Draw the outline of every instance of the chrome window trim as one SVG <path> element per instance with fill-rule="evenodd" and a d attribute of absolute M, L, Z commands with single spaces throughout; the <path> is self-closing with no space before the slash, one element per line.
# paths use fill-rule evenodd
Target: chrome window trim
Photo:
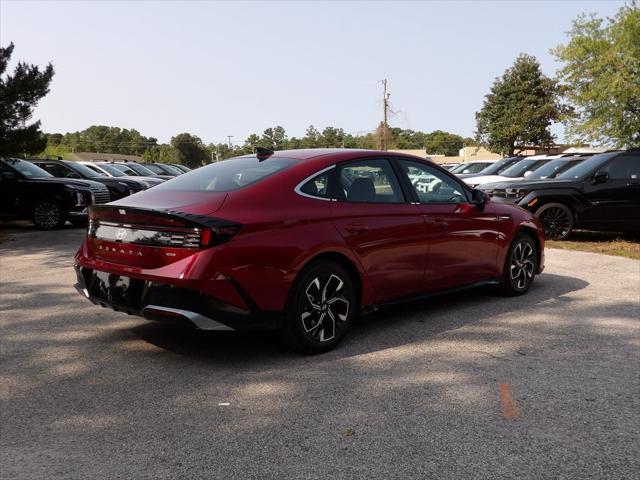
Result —
<path fill-rule="evenodd" d="M 335 168 L 337 164 L 335 164 L 318 171 L 311 175 L 307 177 L 299 183 L 298 183 L 294 189 L 295 193 L 304 197 L 325 201 L 336 201 L 336 199 L 330 198 L 325 198 L 307 194 L 301 191 L 302 186 L 314 178 L 322 174 Z"/>

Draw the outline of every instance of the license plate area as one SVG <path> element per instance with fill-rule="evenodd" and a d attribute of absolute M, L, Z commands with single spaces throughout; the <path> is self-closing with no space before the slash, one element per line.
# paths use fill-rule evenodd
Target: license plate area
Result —
<path fill-rule="evenodd" d="M 145 285 L 144 281 L 106 272 L 94 271 L 92 274 L 89 289 L 89 295 L 99 301 L 101 300 L 110 304 L 137 311 L 141 308 L 141 301 L 144 293 Z"/>

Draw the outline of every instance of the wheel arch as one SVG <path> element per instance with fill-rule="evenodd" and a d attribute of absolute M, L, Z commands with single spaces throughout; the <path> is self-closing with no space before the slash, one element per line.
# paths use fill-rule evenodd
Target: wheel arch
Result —
<path fill-rule="evenodd" d="M 365 305 L 371 302 L 371 292 L 365 279 L 353 260 L 343 253 L 332 250 L 317 253 L 307 259 L 295 275 L 294 282 L 305 269 L 310 265 L 316 262 L 325 260 L 337 263 L 344 268 L 350 276 L 354 284 L 356 291 L 356 297 L 358 301 L 360 310 L 364 304 Z"/>
<path fill-rule="evenodd" d="M 536 270 L 539 270 L 539 267 L 542 260 L 542 246 L 539 237 L 538 231 L 534 227 L 524 224 L 526 225 L 521 225 L 515 233 L 514 238 L 520 233 L 524 233 L 530 236 L 534 243 L 536 249 L 537 259 L 538 265 L 536 265 Z"/>

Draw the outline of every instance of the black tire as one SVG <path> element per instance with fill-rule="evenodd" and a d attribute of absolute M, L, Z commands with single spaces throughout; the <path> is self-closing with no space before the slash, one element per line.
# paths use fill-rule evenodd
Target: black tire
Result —
<path fill-rule="evenodd" d="M 537 271 L 539 259 L 535 243 L 531 236 L 525 233 L 518 233 L 512 242 L 505 260 L 500 286 L 503 294 L 510 296 L 516 296 L 524 294 L 531 288 Z"/>
<path fill-rule="evenodd" d="M 48 198 L 38 200 L 34 205 L 32 212 L 32 220 L 37 229 L 44 230 L 50 230 L 62 227 L 66 221 L 67 213 L 62 208 L 60 204 L 57 200 Z"/>
<path fill-rule="evenodd" d="M 540 220 L 544 228 L 546 238 L 552 240 L 562 240 L 568 237 L 574 228 L 574 218 L 573 213 L 570 208 L 563 204 L 559 203 L 550 203 L 542 206 L 535 212 L 535 216 Z"/>
<path fill-rule="evenodd" d="M 341 341 L 356 315 L 358 307 L 353 281 L 348 272 L 337 262 L 321 260 L 308 266 L 299 274 L 290 291 L 280 332 L 281 339 L 289 347 L 306 354 L 317 354 L 331 350 Z"/>

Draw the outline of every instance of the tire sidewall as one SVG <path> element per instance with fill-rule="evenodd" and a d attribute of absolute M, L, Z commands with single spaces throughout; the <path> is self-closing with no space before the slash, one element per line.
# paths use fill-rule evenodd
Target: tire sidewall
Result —
<path fill-rule="evenodd" d="M 565 205 L 561 203 L 547 203 L 539 208 L 535 213 L 535 216 L 539 219 L 542 214 L 547 210 L 554 208 L 559 208 L 563 210 L 567 215 L 569 219 L 570 223 L 568 231 L 565 235 L 559 238 L 552 238 L 548 237 L 545 230 L 545 235 L 548 239 L 553 240 L 562 240 L 568 237 L 571 233 L 575 225 L 575 221 L 573 213 L 571 209 Z"/>
<path fill-rule="evenodd" d="M 59 228 L 64 225 L 66 219 L 66 215 L 61 206 L 60 202 L 54 199 L 48 198 L 50 199 L 45 198 L 37 201 L 33 204 L 32 215 L 32 221 L 36 227 L 41 230 L 50 230 L 54 229 Z M 57 223 L 51 226 L 39 224 L 36 218 L 36 211 L 38 206 L 43 203 L 49 203 L 55 205 L 58 210 L 59 214 L 59 219 Z"/>
<path fill-rule="evenodd" d="M 531 236 L 525 233 L 518 233 L 513 240 L 509 248 L 503 269 L 502 288 L 505 293 L 509 295 L 521 295 L 525 293 L 530 289 L 534 282 L 539 261 L 539 255 L 534 241 Z M 524 288 L 518 288 L 511 276 L 511 262 L 513 253 L 518 244 L 522 243 L 527 242 L 533 250 L 534 256 L 534 272 L 530 281 L 526 284 Z"/>
<path fill-rule="evenodd" d="M 306 267 L 299 273 L 291 289 L 287 302 L 281 333 L 286 343 L 297 350 L 309 354 L 322 353 L 332 349 L 343 339 L 355 317 L 358 310 L 358 304 L 352 279 L 348 272 L 337 262 L 320 260 Z M 312 339 L 305 333 L 300 316 L 300 306 L 305 290 L 315 277 L 330 274 L 337 275 L 344 284 L 343 290 L 348 297 L 350 304 L 347 319 L 341 329 L 337 331 L 333 339 L 325 342 L 319 342 Z"/>

